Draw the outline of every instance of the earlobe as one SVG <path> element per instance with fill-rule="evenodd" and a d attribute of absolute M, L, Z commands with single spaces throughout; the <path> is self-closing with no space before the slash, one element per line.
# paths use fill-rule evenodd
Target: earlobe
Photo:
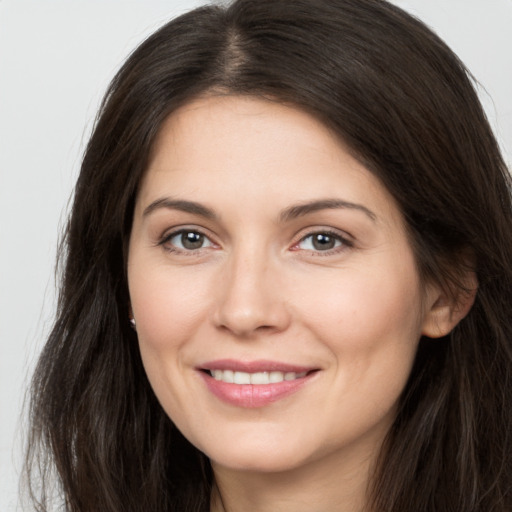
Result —
<path fill-rule="evenodd" d="M 132 309 L 131 305 L 129 305 L 129 308 L 128 317 L 131 328 L 136 331 L 136 324 Z"/>
<path fill-rule="evenodd" d="M 421 335 L 432 338 L 439 338 L 445 336 L 450 333 L 453 329 L 469 312 L 474 302 L 478 287 L 476 275 L 473 271 L 468 271 L 465 275 L 461 286 L 455 290 L 448 292 L 440 287 L 431 288 L 428 294 L 429 300 L 428 308 L 423 319 Z"/>

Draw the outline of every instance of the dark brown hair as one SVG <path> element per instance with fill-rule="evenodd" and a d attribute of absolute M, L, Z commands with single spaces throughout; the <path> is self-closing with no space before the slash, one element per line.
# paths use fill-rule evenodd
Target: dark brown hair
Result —
<path fill-rule="evenodd" d="M 156 135 L 164 119 L 185 102 L 207 92 L 261 96 L 295 105 L 325 122 L 395 197 L 404 215 L 423 280 L 435 279 L 456 293 L 462 267 L 471 264 L 480 284 L 473 308 L 448 337 L 438 340 L 422 339 L 413 370 L 402 397 L 398 414 L 382 451 L 369 495 L 368 509 L 377 512 L 503 512 L 512 510 L 512 214 L 510 178 L 465 66 L 424 24 L 382 0 L 239 0 L 225 7 L 207 5 L 173 20 L 147 39 L 128 59 L 109 87 L 83 160 L 60 257 L 64 263 L 57 317 L 33 379 L 31 412 L 32 432 L 27 465 L 32 480 L 43 486 L 34 501 L 38 510 L 49 509 L 48 476 L 55 470 L 67 512 L 207 511 L 212 481 L 208 460 L 184 439 L 158 404 L 142 367 L 136 336 L 127 323 L 129 303 L 125 272 L 127 244 L 137 189 Z"/>

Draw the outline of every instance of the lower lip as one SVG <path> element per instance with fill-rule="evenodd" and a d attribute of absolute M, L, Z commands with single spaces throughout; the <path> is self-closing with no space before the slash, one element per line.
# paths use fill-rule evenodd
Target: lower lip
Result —
<path fill-rule="evenodd" d="M 228 383 L 214 379 L 212 376 L 204 372 L 200 372 L 202 377 L 211 393 L 224 402 L 238 407 L 249 408 L 254 408 L 263 407 L 293 394 L 305 385 L 313 375 L 313 373 L 294 380 L 275 383 L 258 385 L 250 384 L 241 384 Z"/>

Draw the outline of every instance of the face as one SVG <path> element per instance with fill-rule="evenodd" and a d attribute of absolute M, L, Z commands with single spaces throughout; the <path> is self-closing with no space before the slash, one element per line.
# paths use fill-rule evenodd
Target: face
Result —
<path fill-rule="evenodd" d="M 376 451 L 394 418 L 397 401 L 409 375 L 429 305 L 421 285 L 400 212 L 392 197 L 376 178 L 353 157 L 324 125 L 300 110 L 260 99 L 231 96 L 201 98 L 172 113 L 161 129 L 136 201 L 129 251 L 128 278 L 130 295 L 144 367 L 160 404 L 184 435 L 211 459 L 215 467 L 261 471 L 284 471 L 322 462 L 363 458 Z"/>

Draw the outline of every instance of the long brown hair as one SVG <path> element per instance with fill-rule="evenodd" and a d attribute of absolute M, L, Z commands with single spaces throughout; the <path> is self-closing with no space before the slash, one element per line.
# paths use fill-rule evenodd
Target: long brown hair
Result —
<path fill-rule="evenodd" d="M 33 378 L 31 412 L 32 429 L 27 464 L 37 510 L 49 510 L 48 479 L 55 470 L 65 510 L 72 512 L 208 511 L 213 476 L 207 459 L 182 436 L 158 404 L 143 370 L 136 338 L 128 323 L 129 300 L 125 276 L 126 250 L 136 193 L 154 140 L 163 120 L 182 104 L 208 91 L 267 97 L 295 105 L 324 121 L 395 196 L 406 220 L 422 279 L 434 279 L 455 291 L 461 266 L 472 263 L 480 285 L 473 309 L 451 334 L 440 340 L 422 339 L 412 373 L 402 396 L 397 418 L 386 440 L 369 493 L 368 509 L 380 512 L 503 512 L 512 510 L 512 230 L 511 180 L 466 69 L 445 44 L 422 23 L 382 0 L 238 0 L 225 7 L 211 6 L 197 9 L 168 23 L 145 41 L 128 59 L 109 87 L 85 154 L 60 255 L 64 265 L 57 317 Z"/>

